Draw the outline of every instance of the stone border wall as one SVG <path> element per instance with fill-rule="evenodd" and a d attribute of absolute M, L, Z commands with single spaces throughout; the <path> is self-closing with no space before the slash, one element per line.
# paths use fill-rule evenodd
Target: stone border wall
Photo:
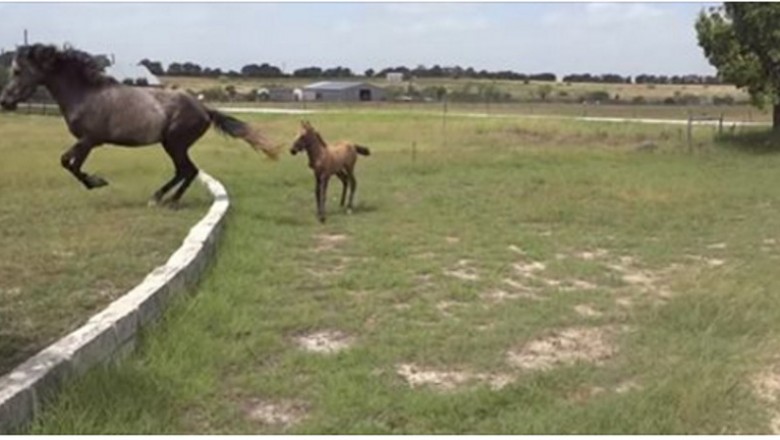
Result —
<path fill-rule="evenodd" d="M 13 432 L 24 427 L 38 414 L 45 400 L 57 392 L 64 380 L 75 375 L 80 375 L 97 364 L 120 358 L 134 349 L 138 330 L 159 318 L 171 298 L 193 288 L 208 265 L 213 260 L 229 206 L 229 200 L 226 190 L 219 181 L 201 171 L 198 178 L 215 198 L 208 212 L 190 231 L 179 248 L 173 253 L 165 264 L 156 268 L 138 285 L 87 321 L 84 325 L 43 350 L 0 378 L 0 434 Z"/>

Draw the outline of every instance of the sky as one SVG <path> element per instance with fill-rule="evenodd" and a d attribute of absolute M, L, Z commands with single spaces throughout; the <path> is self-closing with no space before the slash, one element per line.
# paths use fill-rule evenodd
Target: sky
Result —
<path fill-rule="evenodd" d="M 146 58 L 167 64 L 188 61 L 207 67 L 239 71 L 243 65 L 269 63 L 289 72 L 302 67 L 350 67 L 354 72 L 398 66 L 459 66 L 491 71 L 510 70 L 520 73 L 552 72 L 560 76 L 573 73 L 637 75 L 642 74 L 714 74 L 697 43 L 694 23 L 699 12 L 714 3 L 474 3 L 276 2 L 272 3 L 0 3 L 0 48 L 10 50 L 22 42 L 24 28 L 28 30 L 30 42 L 68 44 L 91 53 L 114 54 L 118 61 L 134 63 Z"/>

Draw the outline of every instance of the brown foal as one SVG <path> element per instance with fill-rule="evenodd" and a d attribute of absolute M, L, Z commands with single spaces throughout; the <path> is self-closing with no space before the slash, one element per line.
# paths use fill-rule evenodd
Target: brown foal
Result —
<path fill-rule="evenodd" d="M 302 129 L 300 134 L 293 144 L 290 152 L 294 155 L 306 149 L 309 160 L 309 167 L 313 170 L 316 182 L 315 195 L 317 206 L 317 214 L 319 221 L 325 223 L 325 205 L 328 182 L 331 176 L 335 174 L 342 181 L 343 187 L 340 206 L 344 207 L 349 189 L 349 194 L 347 206 L 347 213 L 351 212 L 353 205 L 353 200 L 357 184 L 354 175 L 354 168 L 358 154 L 367 156 L 371 154 L 368 148 L 350 142 L 342 141 L 329 147 L 320 135 L 307 120 L 301 122 Z"/>

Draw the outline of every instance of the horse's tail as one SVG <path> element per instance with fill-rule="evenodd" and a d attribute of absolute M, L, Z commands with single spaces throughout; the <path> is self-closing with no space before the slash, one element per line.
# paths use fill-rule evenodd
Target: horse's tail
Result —
<path fill-rule="evenodd" d="M 366 147 L 365 146 L 355 145 L 355 149 L 357 153 L 365 156 L 369 156 L 370 154 L 370 150 Z"/>
<path fill-rule="evenodd" d="M 272 146 L 271 142 L 258 130 L 247 123 L 228 115 L 212 109 L 206 109 L 209 116 L 214 127 L 220 132 L 235 138 L 241 138 L 251 145 L 256 151 L 261 151 L 272 159 L 276 160 L 279 153 L 279 149 Z"/>

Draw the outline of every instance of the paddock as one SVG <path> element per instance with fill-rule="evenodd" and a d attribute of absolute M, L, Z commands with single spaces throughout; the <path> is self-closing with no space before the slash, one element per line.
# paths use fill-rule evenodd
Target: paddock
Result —
<path fill-rule="evenodd" d="M 741 136 L 714 140 L 710 130 L 693 130 L 697 150 L 689 152 L 677 126 L 539 119 L 450 116 L 444 128 L 439 114 L 359 111 L 306 115 L 328 138 L 365 138 L 373 153 L 357 170 L 361 185 L 352 216 L 339 212 L 335 191 L 324 227 L 312 214 L 310 170 L 289 156 L 273 165 L 229 141 L 208 133 L 191 153 L 197 162 L 226 185 L 233 201 L 217 260 L 193 296 L 172 305 L 162 323 L 146 333 L 138 350 L 119 365 L 100 368 L 69 384 L 30 429 L 31 433 L 416 434 L 771 433 L 775 416 L 778 328 L 776 264 L 780 254 L 780 159 L 771 142 L 745 128 Z M 20 234 L 40 234 L 42 246 L 32 252 L 53 252 L 46 244 L 60 235 L 55 224 L 41 228 L 26 220 L 51 207 L 51 196 L 76 197 L 84 216 L 121 210 L 150 213 L 149 223 L 176 222 L 168 236 L 176 238 L 208 202 L 199 190 L 182 200 L 193 212 L 142 211 L 139 197 L 85 193 L 54 163 L 41 175 L 6 164 L 0 176 L 3 206 L 25 206 L 5 213 L 1 220 Z M 6 136 L 0 139 L 0 150 L 13 152 L 19 163 L 48 160 L 66 136 L 58 119 L 39 116 L 3 117 Z M 94 168 L 112 167 L 113 186 L 99 191 L 143 192 L 168 172 L 156 149 L 131 153 L 147 169 L 148 181 L 139 182 L 115 149 L 96 150 Z M 266 129 L 273 140 L 295 139 L 300 115 L 241 114 Z M 45 127 L 24 147 L 25 123 Z M 117 248 L 107 252 L 118 261 L 135 256 Z M 659 145 L 654 152 L 636 151 L 645 140 Z M 8 285 L 1 285 L 4 300 L 9 300 Z M 5 317 L 15 313 L 3 300 Z M 48 182 L 43 191 L 30 182 Z"/>

